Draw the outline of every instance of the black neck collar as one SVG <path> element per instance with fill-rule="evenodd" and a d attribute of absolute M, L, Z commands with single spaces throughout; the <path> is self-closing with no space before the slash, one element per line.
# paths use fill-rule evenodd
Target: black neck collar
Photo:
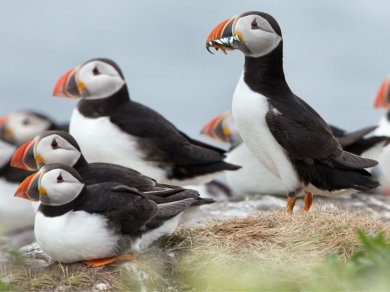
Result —
<path fill-rule="evenodd" d="M 75 165 L 72 167 L 77 170 L 78 170 L 88 165 L 88 163 L 83 155 L 81 154 L 80 158 L 79 159 Z"/>
<path fill-rule="evenodd" d="M 389 122 L 390 122 L 390 110 L 388 111 L 387 112 L 386 117 Z"/>
<path fill-rule="evenodd" d="M 283 42 L 281 41 L 277 48 L 267 55 L 257 58 L 249 57 L 245 57 L 244 80 L 246 83 L 252 90 L 261 94 L 268 98 L 276 98 L 284 95 L 288 92 L 291 93 L 285 78 L 283 67 Z"/>
<path fill-rule="evenodd" d="M 55 206 L 40 204 L 39 208 L 39 212 L 43 213 L 46 217 L 53 217 L 60 216 L 74 209 L 83 202 L 87 198 L 88 192 L 87 188 L 84 185 L 84 187 L 80 194 L 72 201 L 64 205 L 59 206 Z"/>
<path fill-rule="evenodd" d="M 84 116 L 93 117 L 99 117 L 109 115 L 113 109 L 120 107 L 123 104 L 129 101 L 130 99 L 127 87 L 125 84 L 121 89 L 111 96 L 106 98 L 93 100 L 83 99 L 78 103 L 78 109 Z"/>

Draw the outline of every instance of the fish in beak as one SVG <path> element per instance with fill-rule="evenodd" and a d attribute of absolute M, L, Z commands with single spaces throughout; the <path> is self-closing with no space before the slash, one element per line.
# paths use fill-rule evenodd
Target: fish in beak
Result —
<path fill-rule="evenodd" d="M 40 189 L 39 184 L 41 174 L 42 173 L 38 172 L 29 176 L 21 183 L 16 191 L 14 196 L 29 200 L 34 202 L 39 201 L 40 197 L 40 196 L 45 194 L 45 190 L 44 189 Z"/>
<path fill-rule="evenodd" d="M 63 74 L 57 81 L 53 90 L 53 96 L 57 96 L 71 98 L 80 98 L 82 95 L 82 91 L 86 89 L 84 83 L 78 81 L 77 75 L 79 70 L 79 65 Z"/>
<path fill-rule="evenodd" d="M 375 99 L 374 107 L 377 108 L 381 108 L 390 109 L 390 76 L 388 76 L 383 82 L 380 87 Z"/>
<path fill-rule="evenodd" d="M 242 41 L 242 36 L 239 32 L 235 32 L 235 24 L 239 16 L 234 16 L 223 21 L 214 28 L 210 33 L 206 41 L 206 47 L 209 52 L 213 54 L 210 49 L 210 47 L 214 47 L 218 51 L 220 48 L 226 55 L 226 51 L 233 50 L 237 49 L 237 45 L 239 45 Z"/>
<path fill-rule="evenodd" d="M 34 151 L 35 142 L 36 141 L 32 140 L 27 142 L 20 146 L 14 154 L 10 163 L 12 167 L 18 168 L 30 171 L 38 171 L 37 162 L 35 158 Z"/>
<path fill-rule="evenodd" d="M 226 112 L 228 113 L 224 113 L 217 116 L 211 120 L 205 125 L 201 131 L 201 134 L 205 135 L 215 140 L 226 143 L 231 143 L 232 141 L 232 133 L 227 122 L 228 119 L 231 119 L 231 112 Z"/>

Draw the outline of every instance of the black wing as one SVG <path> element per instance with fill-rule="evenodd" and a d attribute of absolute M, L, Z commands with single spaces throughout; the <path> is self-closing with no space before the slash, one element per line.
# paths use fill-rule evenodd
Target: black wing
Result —
<path fill-rule="evenodd" d="M 224 151 L 189 138 L 181 133 L 177 128 L 158 113 L 142 105 L 135 102 L 130 102 L 110 115 L 111 121 L 120 127 L 124 131 L 141 139 L 144 150 L 148 152 L 148 158 L 152 160 L 160 161 L 165 158 L 165 162 L 172 162 L 175 166 L 198 165 L 219 162 L 225 158 Z"/>
<path fill-rule="evenodd" d="M 126 185 L 127 186 L 132 187 L 140 191 L 150 191 L 154 189 L 157 184 L 155 180 L 146 176 L 135 170 L 130 168 L 123 167 L 118 165 L 106 163 L 90 163 L 78 170 L 82 177 L 86 185 L 91 185 L 100 183 L 105 182 L 114 182 Z"/>
<path fill-rule="evenodd" d="M 308 105 L 302 100 L 295 96 L 295 102 L 290 102 L 286 104 L 274 100 L 270 100 L 270 109 L 266 115 L 266 122 L 272 134 L 280 145 L 286 150 L 290 158 L 303 161 L 307 164 L 313 164 L 314 160 L 319 161 L 329 166 L 334 167 L 338 166 L 349 168 L 365 168 L 375 166 L 378 162 L 371 160 L 362 158 L 344 151 L 341 146 L 335 138 L 330 128 L 318 114 Z M 273 111 L 274 106 L 278 111 Z"/>
<path fill-rule="evenodd" d="M 123 234 L 132 235 L 144 231 L 147 223 L 154 219 L 158 212 L 158 205 L 134 189 L 115 183 L 103 183 L 88 187 L 88 197 L 79 205 L 74 209 L 75 211 L 80 210 L 91 213 L 96 213 L 104 215 L 112 225 L 117 227 Z"/>

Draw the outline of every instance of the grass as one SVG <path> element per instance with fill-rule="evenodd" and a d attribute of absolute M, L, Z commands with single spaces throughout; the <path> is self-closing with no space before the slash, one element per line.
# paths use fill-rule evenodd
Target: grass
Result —
<path fill-rule="evenodd" d="M 270 211 L 246 217 L 212 222 L 205 226 L 197 228 L 183 228 L 176 231 L 172 236 L 161 239 L 147 252 L 138 256 L 136 260 L 120 265 L 98 268 L 88 268 L 80 264 L 66 265 L 55 263 L 46 268 L 35 268 L 20 264 L 6 265 L 0 272 L 3 276 L 0 286 L 0 290 L 49 290 L 58 289 L 69 291 L 94 289 L 99 290 L 137 291 L 144 290 L 172 291 L 193 290 L 272 290 L 303 291 L 320 290 L 325 287 L 334 290 L 346 291 L 358 287 L 351 284 L 367 277 L 381 278 L 380 271 L 390 270 L 390 247 L 386 241 L 390 236 L 390 226 L 366 213 L 358 212 L 349 212 L 337 209 L 331 209 L 326 211 L 316 210 L 306 213 L 285 214 L 281 211 Z M 357 234 L 358 229 L 362 231 L 359 238 Z"/>

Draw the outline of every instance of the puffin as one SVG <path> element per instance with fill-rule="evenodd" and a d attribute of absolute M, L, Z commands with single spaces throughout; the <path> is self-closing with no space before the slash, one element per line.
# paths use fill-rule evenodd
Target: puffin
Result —
<path fill-rule="evenodd" d="M 34 220 L 34 212 L 31 203 L 19 200 L 15 201 L 13 195 L 18 186 L 31 172 L 10 167 L 10 160 L 16 149 L 16 146 L 0 138 L 0 233 L 8 235 L 17 233 L 21 231 L 33 228 Z"/>
<path fill-rule="evenodd" d="M 390 196 L 390 148 L 389 144 L 390 138 L 390 75 L 385 78 L 385 79 L 382 83 L 376 95 L 374 104 L 374 108 L 387 110 L 387 113 L 380 119 L 378 127 L 374 134 L 372 145 L 379 145 L 375 148 L 373 147 L 379 154 L 379 158 L 378 158 L 381 177 L 381 182 L 384 186 L 385 190 L 383 191 Z M 385 139 L 385 142 L 381 144 L 375 143 L 377 141 L 381 141 Z"/>
<path fill-rule="evenodd" d="M 0 117 L 0 137 L 9 142 L 16 145 L 20 145 L 28 140 L 33 138 L 40 133 L 46 130 L 62 130 L 66 131 L 69 125 L 65 124 L 59 124 L 55 122 L 47 116 L 37 112 L 33 111 L 16 111 Z"/>
<path fill-rule="evenodd" d="M 46 165 L 57 163 L 64 164 L 74 168 L 81 176 L 86 186 L 102 183 L 114 182 L 122 184 L 135 189 L 141 192 L 156 203 L 166 203 L 181 200 L 187 198 L 194 198 L 193 205 L 200 205 L 214 203 L 213 199 L 200 198 L 197 191 L 176 186 L 158 183 L 153 179 L 142 174 L 135 170 L 114 164 L 104 163 L 88 163 L 84 157 L 76 140 L 69 133 L 62 131 L 46 131 L 20 146 L 13 156 L 10 166 L 31 171 L 36 171 Z"/>
<path fill-rule="evenodd" d="M 233 96 L 232 108 L 233 116 L 242 139 L 257 158 L 268 170 L 282 181 L 288 197 L 286 211 L 292 214 L 296 199 L 296 194 L 305 191 L 304 206 L 309 209 L 313 199 L 312 194 L 327 196 L 335 196 L 362 191 L 368 191 L 380 185 L 366 169 L 377 165 L 377 161 L 363 158 L 345 151 L 335 137 L 331 129 L 318 113 L 303 100 L 293 93 L 286 81 L 283 69 L 283 40 L 281 30 L 276 20 L 270 15 L 264 12 L 250 11 L 224 20 L 213 29 L 206 40 L 206 47 L 209 51 L 213 47 L 224 52 L 231 50 L 240 50 L 245 56 L 244 68 Z"/>
<path fill-rule="evenodd" d="M 130 260 L 134 258 L 134 254 L 143 250 L 161 236 L 171 234 L 175 229 L 181 213 L 193 203 L 194 199 L 189 198 L 169 203 L 157 204 L 135 189 L 118 183 L 110 182 L 86 186 L 78 172 L 69 166 L 60 164 L 52 164 L 44 167 L 24 180 L 15 192 L 15 196 L 32 201 L 41 202 L 35 218 L 34 232 L 36 239 L 42 250 L 54 259 L 64 263 L 83 262 L 90 266 L 101 266 L 123 260 Z"/>
<path fill-rule="evenodd" d="M 178 185 L 196 185 L 210 180 L 224 171 L 233 171 L 239 169 L 239 166 L 232 165 L 224 161 L 226 151 L 193 139 L 177 129 L 174 125 L 157 112 L 145 106 L 130 99 L 126 83 L 122 72 L 118 65 L 111 60 L 103 58 L 98 58 L 90 60 L 79 66 L 68 71 L 58 79 L 53 91 L 54 96 L 73 98 L 81 98 L 71 117 L 70 132 L 77 141 L 88 162 L 102 162 L 111 163 L 134 169 L 160 182 Z"/>
<path fill-rule="evenodd" d="M 286 193 L 286 189 L 283 188 L 283 184 L 280 178 L 275 176 L 264 167 L 256 158 L 252 152 L 242 140 L 237 128 L 234 122 L 231 111 L 227 111 L 213 118 L 202 128 L 201 133 L 219 142 L 228 143 L 230 147 L 227 153 L 226 161 L 233 164 L 241 165 L 241 169 L 234 172 L 226 172 L 225 175 L 228 186 L 232 189 L 232 193 L 236 195 L 266 194 L 281 195 Z M 355 146 L 362 145 L 365 139 L 364 136 L 376 129 L 376 126 L 371 126 L 351 132 L 347 132 L 339 128 L 330 125 L 332 131 L 344 149 L 347 147 Z"/>

